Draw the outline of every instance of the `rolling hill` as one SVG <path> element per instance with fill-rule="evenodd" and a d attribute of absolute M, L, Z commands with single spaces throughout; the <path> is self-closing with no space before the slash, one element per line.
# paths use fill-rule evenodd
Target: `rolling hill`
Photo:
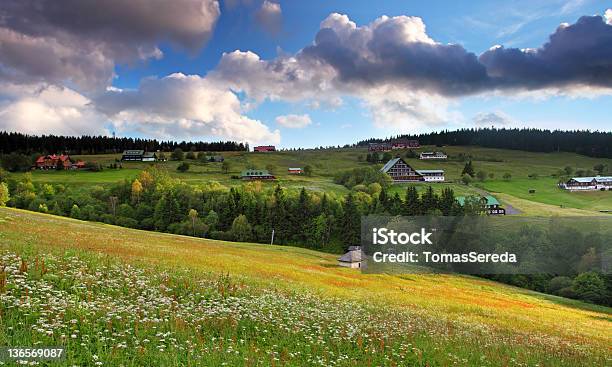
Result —
<path fill-rule="evenodd" d="M 423 366 L 468 365 L 496 366 L 501 365 L 584 366 L 606 365 L 612 357 L 610 348 L 612 309 L 549 296 L 469 276 L 435 275 L 367 275 L 335 265 L 337 256 L 299 248 L 233 243 L 135 230 L 0 207 L 0 245 L 3 269 L 0 345 L 43 343 L 68 347 L 67 364 L 92 365 L 99 360 L 111 365 L 120 360 L 125 366 L 158 363 L 169 365 L 227 364 L 240 365 L 413 365 Z"/>
<path fill-rule="evenodd" d="M 504 194 L 500 198 L 527 215 L 571 215 L 592 214 L 599 211 L 612 209 L 612 193 L 604 192 L 571 193 L 558 189 L 556 185 L 558 178 L 552 177 L 567 166 L 577 170 L 588 170 L 600 162 L 612 168 L 612 159 L 594 158 L 566 152 L 540 153 L 466 146 L 432 147 L 423 147 L 418 151 L 443 150 L 448 153 L 451 159 L 439 162 L 422 161 L 415 158 L 406 158 L 407 162 L 417 169 L 445 169 L 447 183 L 433 185 L 437 189 L 451 186 L 457 195 L 479 194 L 485 191 Z M 186 160 L 190 165 L 189 171 L 182 173 L 176 170 L 178 162 L 171 161 L 159 163 L 174 176 L 194 185 L 215 181 L 227 186 L 241 185 L 242 181 L 230 178 L 248 167 L 270 168 L 279 181 L 264 183 L 269 186 L 279 184 L 291 190 L 307 189 L 339 194 L 345 194 L 349 191 L 344 187 L 333 182 L 334 175 L 340 171 L 370 165 L 365 160 L 367 148 L 342 148 L 338 149 L 282 151 L 269 153 L 222 152 L 230 167 L 228 174 L 222 172 L 220 163 L 202 163 L 195 160 Z M 115 183 L 124 179 L 132 179 L 151 163 L 133 162 L 124 162 L 121 170 L 107 169 L 100 172 L 33 172 L 33 182 L 42 183 L 63 184 L 87 191 L 91 186 Z M 470 187 L 460 183 L 461 172 L 465 163 L 459 156 L 472 158 L 476 171 L 483 171 L 488 175 L 484 182 L 474 182 Z M 120 154 L 110 155 L 75 156 L 75 158 L 106 165 L 114 163 L 120 158 Z M 302 167 L 309 164 L 313 169 L 312 177 L 292 176 L 287 173 L 287 167 Z M 402 196 L 409 184 L 393 185 L 390 194 L 397 192 Z M 502 178 L 507 172 L 513 177 L 509 181 Z M 404 156 L 407 150 L 392 152 Z M 416 184 L 419 189 L 425 188 L 424 184 Z M 529 189 L 535 189 L 535 193 L 529 193 Z"/>

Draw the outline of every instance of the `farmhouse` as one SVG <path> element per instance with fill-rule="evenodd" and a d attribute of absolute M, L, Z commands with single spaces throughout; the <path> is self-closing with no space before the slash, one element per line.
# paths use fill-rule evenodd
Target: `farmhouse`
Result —
<path fill-rule="evenodd" d="M 444 160 L 448 158 L 446 154 L 442 152 L 422 152 L 419 157 L 419 159 L 424 160 L 432 159 L 437 160 Z"/>
<path fill-rule="evenodd" d="M 608 190 L 612 191 L 612 176 L 597 176 L 593 177 L 576 177 L 569 179 L 566 183 L 558 185 L 564 189 L 572 191 L 588 191 L 599 190 L 603 191 Z"/>
<path fill-rule="evenodd" d="M 485 196 L 481 197 L 481 203 L 484 208 L 485 212 L 489 215 L 505 215 L 506 213 L 505 208 L 502 207 L 498 200 L 494 197 L 490 195 Z M 462 196 L 458 196 L 456 199 L 462 207 L 465 203 L 466 198 Z"/>
<path fill-rule="evenodd" d="M 389 143 L 369 143 L 368 147 L 368 151 L 373 152 L 384 152 L 389 151 L 392 149 L 392 145 Z"/>
<path fill-rule="evenodd" d="M 360 268 L 362 263 L 363 259 L 362 251 L 360 246 L 350 246 L 347 252 L 338 259 L 338 265 L 340 266 L 352 268 Z"/>
<path fill-rule="evenodd" d="M 275 146 L 271 145 L 266 145 L 268 146 L 255 146 L 254 148 L 254 152 L 272 152 L 276 151 L 276 150 Z"/>
<path fill-rule="evenodd" d="M 125 150 L 122 155 L 121 161 L 136 161 L 149 162 L 153 162 L 157 160 L 157 155 L 153 152 L 146 152 L 143 150 Z"/>
<path fill-rule="evenodd" d="M 400 157 L 389 160 L 380 171 L 388 174 L 392 178 L 394 182 L 444 182 L 444 170 L 415 170 Z"/>
<path fill-rule="evenodd" d="M 420 146 L 419 142 L 418 140 L 398 139 L 397 139 L 392 142 L 392 149 L 402 149 L 415 148 L 419 148 Z"/>
<path fill-rule="evenodd" d="M 266 170 L 260 170 L 250 169 L 241 172 L 241 179 L 246 180 L 273 180 L 277 178 Z"/>
<path fill-rule="evenodd" d="M 301 168 L 290 168 L 292 167 L 288 168 L 288 172 L 289 174 L 298 175 L 303 174 L 303 169 Z"/>
<path fill-rule="evenodd" d="M 47 155 L 38 157 L 35 162 L 34 168 L 42 170 L 47 170 L 51 169 L 55 170 L 58 169 L 58 166 L 65 170 L 72 169 L 81 169 L 85 167 L 85 162 L 79 161 L 73 162 L 69 156 L 64 154 L 60 155 L 52 154 L 54 155 Z"/>

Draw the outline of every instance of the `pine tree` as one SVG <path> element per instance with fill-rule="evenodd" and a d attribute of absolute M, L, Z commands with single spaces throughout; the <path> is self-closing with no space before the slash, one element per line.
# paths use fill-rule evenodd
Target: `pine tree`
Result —
<path fill-rule="evenodd" d="M 352 191 L 346 197 L 343 206 L 343 212 L 341 224 L 341 232 L 346 247 L 353 245 L 358 245 L 360 242 L 360 232 L 361 228 L 360 221 L 360 214 L 358 209 Z"/>
<path fill-rule="evenodd" d="M 473 178 L 475 174 L 472 162 L 472 160 L 469 160 L 465 165 L 463 169 L 461 174 L 463 175 L 466 174 Z"/>
<path fill-rule="evenodd" d="M 406 194 L 402 214 L 408 216 L 414 216 L 422 214 L 421 208 L 421 204 L 417 190 L 415 186 L 409 186 L 406 191 Z"/>
<path fill-rule="evenodd" d="M 453 190 L 450 188 L 444 188 L 441 195 L 439 202 L 439 208 L 444 216 L 448 216 L 453 214 L 454 208 L 457 204 L 455 199 Z"/>
<path fill-rule="evenodd" d="M 431 186 L 428 186 L 427 190 L 423 193 L 421 197 L 423 212 L 424 214 L 428 214 L 432 213 L 435 209 L 437 209 L 438 202 L 438 198 L 433 189 Z"/>

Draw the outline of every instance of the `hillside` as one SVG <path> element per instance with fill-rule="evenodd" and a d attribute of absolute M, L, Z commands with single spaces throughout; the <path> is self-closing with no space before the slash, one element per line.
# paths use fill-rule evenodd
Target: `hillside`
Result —
<path fill-rule="evenodd" d="M 222 273 L 253 292 L 275 292 L 281 297 L 298 297 L 291 307 L 263 326 L 277 331 L 282 340 L 284 324 L 294 321 L 288 315 L 303 312 L 294 334 L 325 341 L 328 345 L 321 364 L 328 364 L 332 359 L 343 366 L 352 358 L 365 362 L 385 364 L 385 353 L 401 354 L 415 365 L 475 365 L 535 365 L 605 365 L 611 357 L 609 346 L 612 339 L 611 309 L 532 292 L 473 277 L 444 275 L 416 276 L 363 275 L 357 271 L 336 266 L 336 256 L 298 248 L 250 244 L 240 244 L 134 230 L 12 209 L 2 208 L 0 212 L 0 247 L 5 253 L 3 262 L 10 258 L 6 251 L 25 257 L 36 275 L 40 256 L 74 256 L 84 262 L 79 268 L 81 273 L 114 263 L 128 264 L 156 274 L 163 273 L 165 288 L 184 283 L 171 280 L 186 272 L 199 282 L 217 278 Z M 271 335 L 269 341 L 259 332 L 240 334 L 236 322 L 210 314 L 200 333 L 227 337 L 227 343 L 244 361 L 257 355 L 256 350 L 268 348 L 268 342 L 283 343 Z M 317 314 L 326 315 L 342 325 L 354 323 L 353 331 L 327 339 L 320 327 L 311 329 L 309 313 L 300 307 L 317 299 Z M 27 339 L 29 325 L 10 322 L 16 310 L 3 308 L 4 320 L 1 325 L 0 343 L 6 345 L 15 334 Z M 300 353 L 308 354 L 308 348 L 295 335 L 292 345 L 275 345 L 279 351 L 279 364 L 300 364 Z M 219 362 L 231 352 L 213 343 L 209 353 Z M 183 324 L 178 334 L 193 338 L 191 329 Z M 85 325 L 75 319 L 75 326 L 83 332 L 93 332 Z M 362 325 L 357 319 L 380 323 L 384 315 L 384 325 Z M 87 299 L 95 295 L 95 287 L 87 286 Z M 236 339 L 245 338 L 248 348 L 242 348 Z M 376 336 L 374 342 L 366 337 L 361 332 Z M 199 290 L 186 282 L 185 289 Z M 141 333 L 152 325 L 144 322 Z M 337 360 L 338 352 L 349 360 Z M 240 312 L 257 313 L 247 307 Z M 350 314 L 351 310 L 359 310 L 360 316 Z M 143 358 L 154 358 L 148 351 Z M 60 283 L 66 291 L 74 289 Z M 396 335 L 392 330 L 400 330 L 402 335 Z M 112 280 L 109 272 L 103 279 Z M 486 351 L 481 343 L 486 339 Z M 122 276 L 130 278 L 129 272 Z"/>
<path fill-rule="evenodd" d="M 447 183 L 433 185 L 438 190 L 450 186 L 458 196 L 482 193 L 482 189 L 494 193 L 501 193 L 523 213 L 529 215 L 579 215 L 612 209 L 612 194 L 608 192 L 571 193 L 558 189 L 556 185 L 558 178 L 552 177 L 567 166 L 577 170 L 591 170 L 594 165 L 602 163 L 612 170 L 612 159 L 596 158 L 566 152 L 541 153 L 467 146 L 451 146 L 440 148 L 426 145 L 417 151 L 444 150 L 452 159 L 439 162 L 422 161 L 415 158 L 406 158 L 407 162 L 417 169 L 444 169 Z M 265 183 L 271 185 L 279 184 L 295 191 L 303 188 L 330 193 L 343 194 L 349 192 L 346 188 L 333 182 L 333 176 L 340 171 L 369 166 L 365 159 L 367 148 L 343 148 L 339 149 L 284 151 L 270 153 L 222 152 L 230 167 L 228 174 L 222 172 L 221 163 L 202 163 L 196 160 L 186 160 L 190 165 L 189 172 L 181 173 L 176 170 L 179 162 L 171 161 L 158 163 L 168 169 L 173 176 L 195 185 L 215 181 L 227 186 L 242 185 L 240 180 L 231 179 L 231 175 L 239 175 L 246 167 L 271 168 L 278 181 Z M 106 169 L 101 172 L 33 172 L 33 182 L 43 183 L 62 184 L 85 190 L 94 185 L 107 185 L 126 179 L 132 180 L 151 163 L 133 162 L 123 162 L 120 170 Z M 456 158 L 460 156 L 471 157 L 476 171 L 483 171 L 488 175 L 484 182 L 474 182 L 470 187 L 459 183 L 465 162 Z M 121 155 L 74 156 L 85 161 L 101 163 L 104 167 L 117 161 Z M 309 165 L 314 169 L 311 177 L 288 175 L 287 167 L 302 167 Z M 398 192 L 402 196 L 409 184 L 393 185 L 391 194 Z M 406 156 L 407 150 L 399 150 L 392 153 Z M 509 181 L 502 178 L 507 172 L 512 177 Z M 580 209 L 585 213 L 573 211 L 567 208 Z M 527 176 L 536 174 L 538 179 L 531 179 Z M 422 189 L 426 185 L 416 184 L 417 188 Z M 528 189 L 536 189 L 535 193 L 530 194 Z M 528 202 L 534 202 L 544 205 L 532 205 Z"/>

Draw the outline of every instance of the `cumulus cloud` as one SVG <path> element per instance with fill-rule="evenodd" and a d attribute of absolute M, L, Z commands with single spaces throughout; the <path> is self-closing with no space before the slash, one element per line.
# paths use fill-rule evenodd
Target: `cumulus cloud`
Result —
<path fill-rule="evenodd" d="M 480 56 L 479 60 L 486 68 L 493 87 L 501 89 L 520 89 L 533 90 L 549 88 L 569 88 L 577 86 L 612 88 L 612 30 L 612 26 L 606 23 L 601 16 L 583 16 L 574 24 L 563 24 L 549 37 L 549 41 L 541 47 L 536 49 L 521 49 L 498 47 L 491 49 Z"/>
<path fill-rule="evenodd" d="M 54 134 L 75 135 L 88 134 L 93 135 L 105 134 L 109 132 L 104 128 L 105 120 L 91 105 L 91 101 L 77 92 L 68 88 L 42 84 L 26 86 L 0 83 L 2 101 L 0 103 L 0 130 L 11 131 L 16 131 L 29 134 Z"/>
<path fill-rule="evenodd" d="M 220 12 L 217 0 L 186 0 L 178 3 L 161 0 L 136 0 L 127 2 L 119 0 L 86 1 L 74 0 L 5 0 L 0 3 L 0 78 L 14 82 L 31 83 L 35 82 L 72 83 L 87 89 L 104 87 L 111 82 L 115 62 L 130 63 L 163 56 L 157 44 L 165 41 L 192 51 L 198 50 L 211 35 Z"/>
<path fill-rule="evenodd" d="M 282 115 L 275 118 L 276 123 L 284 127 L 289 128 L 304 128 L 312 123 L 310 116 L 308 114 L 300 115 L 292 114 L 287 115 Z"/>
<path fill-rule="evenodd" d="M 344 96 L 352 96 L 361 99 L 378 126 L 390 126 L 403 130 L 447 122 L 463 118 L 449 109 L 457 97 L 481 93 L 528 93 L 535 91 L 546 93 L 583 93 L 588 90 L 612 88 L 612 27 L 600 16 L 581 17 L 575 24 L 560 26 L 543 46 L 533 49 L 519 49 L 496 46 L 479 56 L 466 50 L 462 46 L 437 42 L 428 35 L 422 19 L 408 16 L 381 17 L 366 25 L 359 26 L 345 15 L 333 13 L 324 20 L 312 43 L 293 55 L 283 55 L 271 60 L 263 60 L 253 52 L 236 51 L 224 54 L 212 77 L 227 82 L 235 90 L 242 91 L 256 103 L 263 100 L 308 101 L 313 107 L 332 101 L 341 101 Z"/>
<path fill-rule="evenodd" d="M 607 9 L 605 12 L 604 16 L 606 20 L 606 23 L 612 25 L 612 9 Z"/>
<path fill-rule="evenodd" d="M 264 0 L 260 7 L 255 14 L 255 18 L 259 25 L 263 27 L 263 29 L 272 34 L 275 35 L 281 30 L 282 24 L 282 13 L 280 4 L 266 0 Z"/>
<path fill-rule="evenodd" d="M 474 116 L 473 121 L 476 125 L 483 126 L 503 126 L 510 125 L 513 121 L 511 117 L 505 113 L 501 111 L 497 111 L 493 112 L 481 112 Z"/>
<path fill-rule="evenodd" d="M 120 131 L 137 131 L 147 135 L 173 139 L 183 138 L 188 139 L 211 137 L 224 138 L 253 143 L 264 143 L 277 144 L 281 141 L 279 130 L 272 131 L 260 121 L 249 118 L 242 114 L 242 106 L 237 96 L 225 87 L 219 85 L 205 77 L 175 73 L 160 79 L 156 78 L 144 79 L 137 90 L 125 90 L 111 89 L 94 100 L 97 109 L 110 119 L 114 126 Z"/>

